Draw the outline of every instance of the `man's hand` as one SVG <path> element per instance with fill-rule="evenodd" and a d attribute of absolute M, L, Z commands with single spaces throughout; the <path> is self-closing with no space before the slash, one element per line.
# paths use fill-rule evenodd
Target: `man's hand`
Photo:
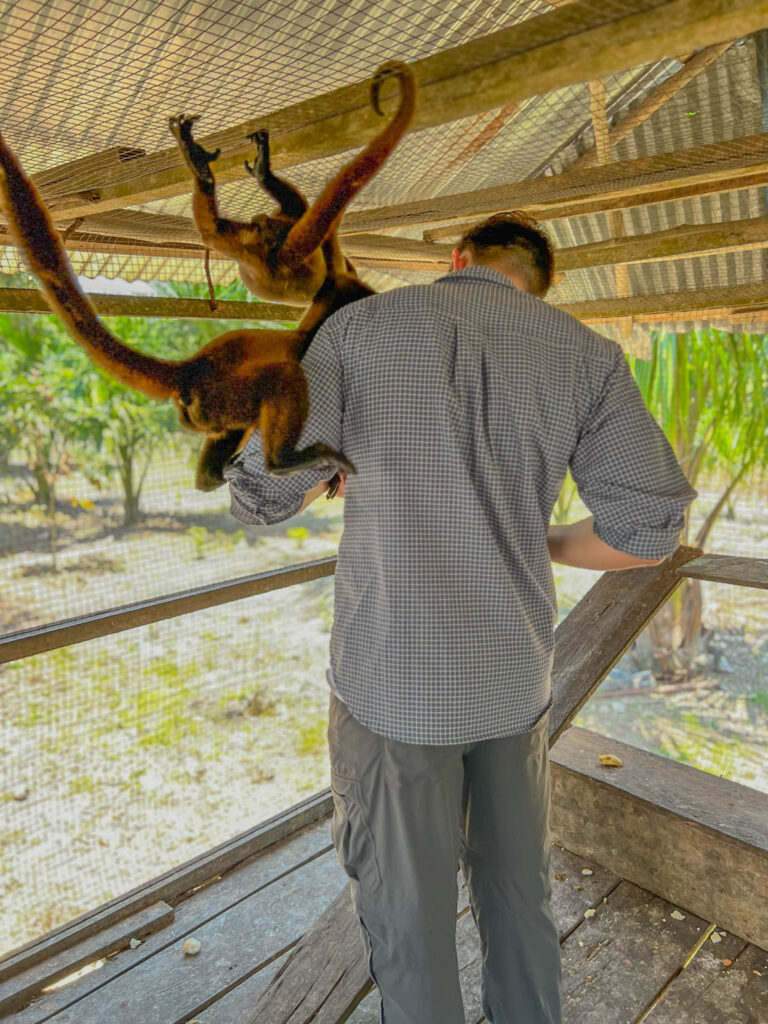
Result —
<path fill-rule="evenodd" d="M 637 557 L 615 549 L 596 536 L 593 529 L 594 521 L 593 516 L 578 522 L 566 525 L 550 526 L 547 535 L 547 541 L 552 561 L 560 564 L 596 570 L 610 571 L 659 564 L 664 559 L 646 559 Z"/>
<path fill-rule="evenodd" d="M 322 481 L 315 487 L 306 493 L 299 511 L 300 512 L 307 508 L 312 502 L 328 491 L 330 482 Z M 335 496 L 343 497 L 344 495 L 346 476 L 345 474 L 339 474 L 340 482 Z"/>

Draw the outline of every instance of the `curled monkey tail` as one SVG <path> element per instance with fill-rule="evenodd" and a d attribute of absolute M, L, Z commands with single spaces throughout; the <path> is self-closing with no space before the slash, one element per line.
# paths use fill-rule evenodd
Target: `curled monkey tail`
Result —
<path fill-rule="evenodd" d="M 32 273 L 38 281 L 51 309 L 59 316 L 70 333 L 98 366 L 106 370 L 122 383 L 151 397 L 163 399 L 173 397 L 177 392 L 176 381 L 179 365 L 141 354 L 123 343 L 108 331 L 78 283 L 66 255 L 63 243 L 50 218 L 35 187 L 24 172 L 15 156 L 0 135 L 0 204 L 9 233 L 23 254 Z"/>
<path fill-rule="evenodd" d="M 414 74 L 407 64 L 391 60 L 377 70 L 371 84 L 371 102 L 376 113 L 381 113 L 379 102 L 381 86 L 386 79 L 392 76 L 397 78 L 400 89 L 400 101 L 395 115 L 383 130 L 376 135 L 360 153 L 341 169 L 332 181 L 328 183 L 316 200 L 291 229 L 278 253 L 278 262 L 287 267 L 297 267 L 311 255 L 334 230 L 347 204 L 379 170 L 407 130 L 412 120 L 417 100 L 417 88 Z"/>

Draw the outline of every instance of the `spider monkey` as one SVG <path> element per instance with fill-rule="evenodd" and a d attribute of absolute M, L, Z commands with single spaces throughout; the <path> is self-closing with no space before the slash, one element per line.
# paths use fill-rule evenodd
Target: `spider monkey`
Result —
<path fill-rule="evenodd" d="M 390 76 L 397 77 L 400 89 L 400 103 L 392 121 L 372 141 L 329 182 L 311 207 L 296 188 L 273 174 L 270 167 L 268 133 L 261 130 L 249 136 L 256 144 L 257 154 L 253 166 L 245 162 L 246 169 L 280 205 L 273 215 L 258 215 L 248 225 L 219 217 L 211 164 L 218 157 L 220 150 L 210 153 L 193 140 L 191 128 L 196 118 L 183 115 L 170 118 L 169 124 L 195 180 L 193 204 L 194 219 L 204 244 L 214 250 L 237 261 L 242 279 L 250 291 L 262 299 L 285 303 L 308 304 L 319 289 L 326 274 L 326 261 L 320 250 L 323 242 L 330 239 L 336 273 L 355 272 L 341 254 L 335 230 L 347 204 L 378 171 L 401 138 L 412 120 L 416 101 L 416 83 L 411 69 L 401 62 L 391 61 L 378 68 L 371 85 L 371 100 L 374 110 L 380 114 L 379 95 L 382 83 Z"/>
<path fill-rule="evenodd" d="M 47 300 L 72 335 L 94 362 L 125 385 L 153 398 L 174 400 L 182 425 L 208 435 L 197 463 L 196 488 L 209 491 L 223 484 L 223 466 L 257 428 L 261 430 L 267 470 L 276 476 L 316 465 L 332 465 L 342 472 L 353 473 L 355 467 L 336 451 L 320 443 L 296 450 L 308 407 L 307 385 L 299 363 L 321 323 L 341 306 L 373 293 L 350 271 L 338 270 L 332 242 L 322 244 L 327 274 L 296 330 L 243 329 L 228 332 L 212 340 L 191 358 L 177 362 L 154 358 L 130 348 L 109 332 L 77 282 L 59 236 L 35 188 L 0 135 L 0 203 L 9 231 L 24 255 Z"/>

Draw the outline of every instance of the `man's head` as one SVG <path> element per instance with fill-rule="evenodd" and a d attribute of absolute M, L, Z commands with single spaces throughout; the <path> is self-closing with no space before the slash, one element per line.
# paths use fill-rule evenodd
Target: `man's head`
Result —
<path fill-rule="evenodd" d="M 547 236 L 537 227 L 535 222 L 519 212 L 512 211 L 496 214 L 475 226 L 465 233 L 453 253 L 453 270 L 472 265 L 481 264 L 497 270 L 509 277 L 524 290 L 542 298 L 551 286 L 554 270 L 554 258 L 551 244 Z"/>

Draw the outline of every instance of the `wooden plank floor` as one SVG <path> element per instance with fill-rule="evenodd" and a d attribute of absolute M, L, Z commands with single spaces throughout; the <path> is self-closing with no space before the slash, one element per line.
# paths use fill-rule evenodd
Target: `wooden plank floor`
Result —
<path fill-rule="evenodd" d="M 294 945 L 346 883 L 330 843 L 328 820 L 303 829 L 175 903 L 173 921 L 147 937 L 137 949 L 124 949 L 97 968 L 1 1020 L 21 1024 L 136 1024 L 244 1024 L 259 996 Z M 677 908 L 595 865 L 554 846 L 552 867 L 554 908 L 562 940 L 564 1024 L 716 1024 L 765 1024 L 768 1020 L 768 954 L 729 934 L 714 945 L 708 935 L 710 924 Z M 457 942 L 467 1024 L 483 1021 L 480 999 L 479 944 L 463 886 L 458 905 Z M 372 991 L 349 1016 L 350 1024 L 378 1024 L 377 997 Z M 192 936 L 202 941 L 201 953 L 191 958 L 180 951 L 185 938 Z M 699 943 L 701 947 L 684 967 Z"/>

